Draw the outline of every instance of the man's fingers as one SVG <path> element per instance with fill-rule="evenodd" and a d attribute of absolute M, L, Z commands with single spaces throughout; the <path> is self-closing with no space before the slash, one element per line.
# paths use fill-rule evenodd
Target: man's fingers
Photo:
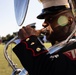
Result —
<path fill-rule="evenodd" d="M 19 30 L 18 35 L 19 38 L 22 39 L 27 37 L 27 34 L 25 30 L 23 29 L 25 28 L 23 28 Z"/>

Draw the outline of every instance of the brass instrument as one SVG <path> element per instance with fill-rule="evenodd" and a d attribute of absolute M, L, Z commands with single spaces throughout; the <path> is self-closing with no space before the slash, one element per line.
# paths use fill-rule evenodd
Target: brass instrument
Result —
<path fill-rule="evenodd" d="M 28 74 L 26 70 L 25 69 L 21 69 L 17 68 L 16 64 L 14 63 L 8 54 L 7 49 L 8 51 L 8 46 L 12 43 L 16 43 L 14 41 L 19 37 L 17 36 L 16 36 L 6 44 L 4 48 L 4 55 L 9 65 L 11 66 L 12 70 L 13 70 L 12 75 L 25 75 L 23 74 L 27 75 Z"/>
<path fill-rule="evenodd" d="M 23 23 L 26 16 L 26 14 L 28 9 L 29 1 L 31 0 L 14 0 L 14 3 L 15 15 L 18 26 L 21 26 Z M 16 36 L 6 44 L 4 48 L 4 55 L 7 61 L 11 67 L 13 71 L 12 74 L 13 75 L 27 75 L 28 74 L 26 70 L 25 69 L 21 69 L 17 68 L 16 64 L 14 64 L 14 63 L 10 57 L 9 56 L 7 50 L 8 50 L 8 46 L 18 38 L 18 36 Z"/>
<path fill-rule="evenodd" d="M 18 36 L 16 36 L 5 45 L 5 47 L 4 47 L 4 55 L 6 59 L 10 66 L 11 66 L 11 68 L 13 69 L 12 75 L 28 75 L 28 72 L 25 69 L 19 69 L 19 68 L 17 68 L 16 64 L 14 64 L 14 63 L 9 56 L 7 51 L 8 50 L 8 46 L 18 38 Z M 27 15 L 25 14 L 27 12 L 28 4 L 29 4 L 29 0 L 24 0 L 25 2 L 23 2 L 23 5 L 26 2 L 25 6 L 21 6 L 22 8 L 25 7 L 25 9 L 22 9 L 20 10 L 20 8 L 19 8 L 20 6 L 19 7 L 17 5 L 15 5 L 15 15 L 16 15 L 16 19 L 19 26 L 21 26 L 23 23 L 25 18 L 25 15 Z M 73 35 L 76 32 L 76 26 L 72 33 L 70 35 L 67 39 L 47 49 L 49 51 L 48 53 L 52 54 L 60 50 L 60 49 L 63 48 L 65 45 L 67 45 L 69 42 L 72 42 L 70 40 L 72 38 Z M 17 3 L 19 0 L 14 0 L 14 3 Z M 20 12 L 21 15 L 18 15 L 18 14 Z M 16 11 L 16 9 L 18 9 L 19 11 Z M 22 0 L 20 0 L 21 2 Z M 17 2 L 15 2 L 15 1 L 17 1 Z M 74 41 L 76 41 L 75 39 Z M 21 3 L 19 2 L 19 3 Z M 40 40 L 40 39 L 38 38 Z M 16 7 L 17 6 L 17 7 Z M 17 8 L 18 7 L 18 8 Z M 23 13 L 22 13 L 23 12 Z M 19 17 L 18 17 L 19 16 Z"/>
<path fill-rule="evenodd" d="M 23 71 L 26 73 L 27 71 L 26 70 L 24 71 L 24 69 L 23 70 L 19 69 L 16 67 L 16 64 L 14 64 L 14 62 L 10 59 L 10 57 L 8 56 L 7 50 L 9 45 L 13 42 L 18 38 L 18 36 L 16 36 L 6 44 L 4 49 L 4 55 L 9 64 L 10 64 L 11 68 L 13 69 L 13 74 L 12 75 L 15 75 Z M 47 49 L 49 52 L 48 53 L 52 54 L 59 51 L 62 48 L 66 45 L 71 42 L 70 40 L 75 32 L 76 32 L 76 26 L 72 33 L 70 35 L 67 39 Z M 38 37 L 39 41 L 42 43 Z M 74 41 L 76 41 L 76 39 Z M 26 71 L 26 72 L 25 72 Z M 22 75 L 22 74 L 21 75 Z"/>

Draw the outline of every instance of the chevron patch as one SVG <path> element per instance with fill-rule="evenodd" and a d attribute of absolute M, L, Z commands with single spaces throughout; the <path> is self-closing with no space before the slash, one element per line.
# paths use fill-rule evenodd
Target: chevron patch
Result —
<path fill-rule="evenodd" d="M 62 53 L 72 60 L 76 60 L 76 49 L 75 49 Z"/>

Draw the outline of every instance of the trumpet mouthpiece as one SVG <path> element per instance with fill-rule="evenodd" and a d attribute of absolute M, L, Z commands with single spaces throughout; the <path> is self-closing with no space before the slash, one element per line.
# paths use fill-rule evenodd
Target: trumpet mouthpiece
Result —
<path fill-rule="evenodd" d="M 47 29 L 46 28 L 42 28 L 44 29 L 37 30 L 38 34 L 41 35 L 39 34 L 44 34 L 44 36 L 47 32 Z"/>

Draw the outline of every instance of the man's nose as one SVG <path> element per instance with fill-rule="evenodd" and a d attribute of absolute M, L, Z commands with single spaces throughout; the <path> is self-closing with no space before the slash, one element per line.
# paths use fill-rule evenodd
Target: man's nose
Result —
<path fill-rule="evenodd" d="M 44 22 L 42 25 L 43 27 L 47 27 L 48 25 L 48 24 Z"/>

